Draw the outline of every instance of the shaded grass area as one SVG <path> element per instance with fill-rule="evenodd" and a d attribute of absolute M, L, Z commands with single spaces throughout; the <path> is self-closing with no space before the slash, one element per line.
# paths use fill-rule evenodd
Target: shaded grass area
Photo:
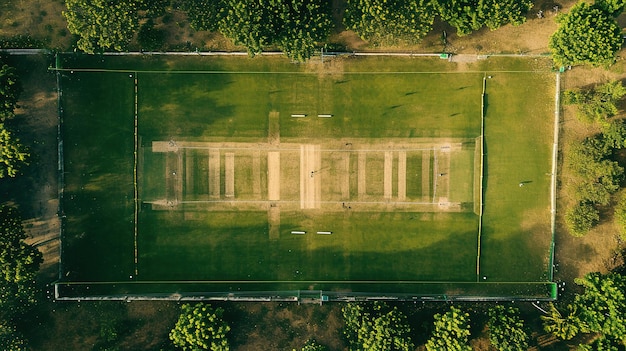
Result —
<path fill-rule="evenodd" d="M 546 280 L 548 254 L 551 237 L 550 228 L 550 183 L 554 96 L 554 74 L 534 74 L 500 73 L 487 80 L 487 102 L 485 122 L 485 191 L 482 244 L 481 275 L 497 281 L 537 281 Z"/>
<path fill-rule="evenodd" d="M 140 132 L 144 140 L 168 140 L 172 138 L 184 138 L 188 140 L 200 140 L 212 137 L 227 137 L 231 140 L 267 137 L 268 112 L 279 111 L 281 137 L 334 138 L 347 137 L 360 138 L 419 137 L 474 137 L 478 135 L 480 123 L 479 115 L 482 74 L 401 74 L 397 73 L 373 75 L 365 73 L 350 74 L 341 79 L 326 78 L 311 74 L 294 73 L 290 74 L 161 74 L 139 73 L 141 116 Z M 317 114 L 332 114 L 334 118 L 317 118 Z M 291 114 L 306 114 L 308 118 L 292 118 Z"/>
<path fill-rule="evenodd" d="M 75 74 L 64 74 L 62 79 L 64 120 L 63 129 L 64 144 L 65 188 L 63 207 L 66 219 L 63 241 L 63 273 L 70 279 L 121 279 L 132 274 L 133 262 L 133 79 L 124 74 Z"/>
<path fill-rule="evenodd" d="M 192 280 L 449 280 L 457 281 L 470 280 L 474 277 L 475 252 L 471 248 L 476 246 L 477 217 L 471 214 L 359 213 L 307 215 L 301 212 L 280 213 L 286 220 L 281 225 L 280 239 L 270 240 L 267 234 L 267 212 L 223 212 L 207 214 L 193 221 L 185 221 L 182 212 L 169 211 L 165 212 L 146 211 L 142 214 L 140 270 L 143 279 Z M 307 235 L 294 235 L 289 232 L 296 229 L 307 231 Z M 315 231 L 331 230 L 333 235 L 317 235 Z"/>

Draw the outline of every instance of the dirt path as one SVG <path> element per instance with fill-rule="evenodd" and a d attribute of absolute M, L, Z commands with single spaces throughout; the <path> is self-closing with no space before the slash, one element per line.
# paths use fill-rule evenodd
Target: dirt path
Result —
<path fill-rule="evenodd" d="M 431 150 L 426 150 L 422 152 L 422 201 L 427 202 L 431 202 L 430 195 L 430 170 Z"/>
<path fill-rule="evenodd" d="M 392 175 L 393 171 L 392 167 L 393 161 L 393 153 L 390 151 L 386 151 L 384 154 L 384 177 L 383 194 L 385 199 L 390 200 L 392 196 Z"/>
<path fill-rule="evenodd" d="M 359 152 L 358 153 L 358 196 L 363 198 L 366 194 L 366 153 L 361 151 Z"/>
<path fill-rule="evenodd" d="M 400 151 L 398 155 L 398 172 L 397 201 L 405 201 L 406 197 L 406 151 Z"/>
<path fill-rule="evenodd" d="M 235 169 L 234 162 L 234 153 L 225 153 L 225 196 L 231 198 L 235 196 L 234 191 L 234 175 L 235 177 L 234 170 Z"/>
<path fill-rule="evenodd" d="M 280 200 L 280 151 L 273 151 L 268 153 L 268 200 Z"/>
<path fill-rule="evenodd" d="M 212 148 L 209 152 L 209 192 L 211 198 L 219 198 L 221 195 L 221 189 L 220 166 L 220 151 Z"/>

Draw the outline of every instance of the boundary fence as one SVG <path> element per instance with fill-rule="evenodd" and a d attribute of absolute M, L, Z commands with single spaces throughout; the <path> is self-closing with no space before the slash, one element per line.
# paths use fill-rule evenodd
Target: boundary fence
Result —
<path fill-rule="evenodd" d="M 557 297 L 556 283 L 551 282 L 553 278 L 556 200 L 556 174 L 558 150 L 560 75 L 556 75 L 555 128 L 553 154 L 551 200 L 551 218 L 552 238 L 549 255 L 548 282 L 480 282 L 480 264 L 483 209 L 484 145 L 484 128 L 486 85 L 487 76 L 484 72 L 481 99 L 480 189 L 479 198 L 479 219 L 477 257 L 476 282 L 313 282 L 320 285 L 353 284 L 363 286 L 406 284 L 414 287 L 423 286 L 435 291 L 434 286 L 442 288 L 441 293 L 373 293 L 326 291 L 321 290 L 251 291 L 206 292 L 205 289 L 191 290 L 186 293 L 167 293 L 150 289 L 145 293 L 128 291 L 112 291 L 107 294 L 98 294 L 93 287 L 98 286 L 124 290 L 130 286 L 166 286 L 171 287 L 178 285 L 189 286 L 193 285 L 208 286 L 224 283 L 210 281 L 200 282 L 123 281 L 117 282 L 63 282 L 63 261 L 59 261 L 59 277 L 55 285 L 55 299 L 60 300 L 166 300 L 192 301 L 197 300 L 250 301 L 301 301 L 305 299 L 324 301 L 356 301 L 379 300 L 418 301 L 554 301 Z M 58 54 L 55 54 L 54 70 L 56 74 L 58 107 L 59 199 L 59 215 L 61 219 L 61 236 L 60 254 L 63 258 L 63 251 L 65 216 L 63 211 L 64 181 L 63 140 L 63 111 L 60 75 L 63 70 Z M 135 165 L 134 172 L 135 194 L 135 274 L 137 274 L 137 227 L 138 205 L 137 145 L 138 141 L 137 70 L 131 70 L 135 75 Z M 248 53 L 137 53 L 104 53 L 111 56 L 136 55 L 157 55 L 244 56 Z M 338 55 L 369 56 L 442 57 L 439 54 L 387 53 L 338 53 Z M 502 287 L 507 288 L 493 290 L 504 292 L 491 296 L 485 293 L 485 286 Z M 233 281 L 227 284 L 245 287 L 249 282 Z M 505 55 L 503 56 L 529 57 L 529 55 Z M 15 55 L 33 54 L 14 51 Z M 264 55 L 282 55 L 282 53 L 264 53 Z M 487 55 L 481 59 L 503 55 Z M 319 298 L 310 298 L 319 291 Z M 39 54 L 51 52 L 40 49 Z M 305 282 L 286 282 L 300 285 Z M 473 293 L 473 286 L 481 287 Z M 259 282 L 267 285 L 273 282 Z M 462 289 L 462 285 L 471 289 Z M 541 57 L 545 55 L 530 55 Z M 331 52 L 326 56 L 333 56 Z M 539 289 L 533 292 L 534 287 Z"/>
<path fill-rule="evenodd" d="M 55 284 L 55 299 L 71 301 L 90 300 L 150 300 L 195 301 L 211 300 L 222 301 L 295 301 L 310 300 L 314 302 L 384 300 L 409 301 L 555 301 L 557 294 L 557 284 L 549 282 L 446 282 L 394 281 L 227 281 L 121 281 L 117 282 L 71 282 Z M 378 288 L 378 292 L 365 292 L 369 286 Z M 294 287 L 304 285 L 312 287 L 306 291 Z M 485 286 L 489 286 L 489 293 L 485 292 Z M 361 288 L 356 292 L 349 288 Z M 397 289 L 401 285 L 405 288 Z"/>

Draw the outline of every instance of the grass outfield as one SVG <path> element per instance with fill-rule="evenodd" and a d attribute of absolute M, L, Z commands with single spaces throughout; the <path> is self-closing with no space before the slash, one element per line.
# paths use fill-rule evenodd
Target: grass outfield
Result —
<path fill-rule="evenodd" d="M 478 216 L 474 214 L 474 139 L 480 135 L 480 98 L 485 66 L 460 72 L 455 65 L 441 60 L 385 58 L 331 60 L 322 71 L 319 64 L 293 65 L 280 58 L 170 58 L 86 57 L 64 56 L 62 78 L 64 118 L 65 192 L 63 205 L 67 219 L 63 247 L 63 275 L 67 281 L 210 281 L 303 282 L 299 289 L 321 288 L 314 281 L 374 281 L 477 282 Z M 297 195 L 298 154 L 281 150 L 281 191 L 279 225 L 268 210 L 235 204 L 230 210 L 208 211 L 198 204 L 182 203 L 173 210 L 163 210 L 144 202 L 138 217 L 138 266 L 134 264 L 133 144 L 134 78 L 138 78 L 138 130 L 142 149 L 150 150 L 153 141 L 255 143 L 263 146 L 277 124 L 283 145 L 348 143 L 375 149 L 385 143 L 438 143 L 471 139 L 471 145 L 446 158 L 450 172 L 449 183 L 437 174 L 435 161 L 415 152 L 406 155 L 407 197 L 411 202 L 422 193 L 435 202 L 428 211 L 413 211 L 391 205 L 381 210 L 340 211 L 321 209 L 300 210 L 291 206 Z M 531 98 L 549 105 L 553 98 L 552 74 L 501 72 L 488 82 L 485 211 L 480 273 L 491 281 L 544 282 L 550 238 L 549 201 L 550 138 L 551 108 L 521 100 Z M 183 154 L 187 167 L 181 199 L 206 201 L 213 186 L 203 173 L 213 167 L 201 150 Z M 156 198 L 168 195 L 168 175 L 157 170 L 170 167 L 163 157 L 141 151 L 140 195 L 151 194 Z M 375 200 L 383 196 L 388 154 L 367 152 L 367 191 Z M 270 203 L 248 185 L 255 169 L 241 164 L 252 163 L 254 150 L 235 155 L 235 201 L 241 194 Z M 470 211 L 437 210 L 438 194 L 431 194 L 438 187 L 452 201 L 469 204 Z M 543 117 L 547 134 L 509 135 L 508 129 L 538 124 Z M 395 182 L 388 189 L 398 193 L 399 154 L 394 150 L 388 165 Z M 489 64 L 505 65 L 507 70 L 529 70 L 529 63 L 513 60 L 507 66 L 496 59 Z M 334 151 L 322 157 L 322 164 L 342 165 L 343 156 Z M 326 176 L 323 191 L 334 191 L 333 201 L 340 203 L 341 190 Z M 345 195 L 358 205 L 355 170 Z M 513 190 L 526 191 L 513 201 L 505 176 L 515 177 Z M 345 159 L 351 170 L 361 164 L 356 151 Z M 270 289 L 292 289 L 295 283 L 275 283 Z M 508 159 L 507 149 L 519 151 L 524 157 Z M 225 177 L 223 150 L 217 176 Z M 262 156 L 258 167 L 269 167 L 269 160 Z M 332 230 L 332 235 L 311 234 L 316 230 Z M 224 182 L 216 193 L 224 200 Z M 186 193 L 191 187 L 208 195 Z M 290 234 L 305 227 L 308 235 Z M 291 114 L 307 114 L 305 119 L 292 118 Z M 263 170 L 260 183 L 270 182 Z M 349 283 L 331 289 L 352 289 Z M 332 118 L 315 118 L 319 114 L 333 114 Z M 521 161 L 528 165 L 528 175 L 523 171 Z M 271 122 L 270 113 L 277 114 L 277 122 Z M 530 182 L 518 190 L 519 181 Z M 520 98 L 520 83 L 526 87 Z"/>
<path fill-rule="evenodd" d="M 551 239 L 549 198 L 551 177 L 551 153 L 553 141 L 555 79 L 553 74 L 541 74 L 497 73 L 487 82 L 488 102 L 485 123 L 485 150 L 486 154 L 485 175 L 485 189 L 481 273 L 494 281 L 510 281 L 512 277 L 519 280 L 538 281 L 547 279 L 548 255 Z M 504 257 L 506 264 L 500 263 Z"/>

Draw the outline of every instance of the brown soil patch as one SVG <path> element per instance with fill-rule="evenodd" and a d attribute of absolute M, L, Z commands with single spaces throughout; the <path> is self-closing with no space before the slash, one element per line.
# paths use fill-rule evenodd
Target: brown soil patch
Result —
<path fill-rule="evenodd" d="M 18 35 L 31 37 L 43 41 L 48 47 L 57 48 L 68 49 L 72 41 L 72 37 L 66 27 L 66 22 L 61 13 L 66 10 L 65 3 L 63 0 L 5 0 L 0 3 L 0 37 L 12 37 Z"/>
<path fill-rule="evenodd" d="M 329 350 L 343 350 L 345 347 L 341 333 L 343 322 L 340 304 L 316 305 L 298 305 L 291 303 L 265 303 L 261 304 L 238 304 L 228 308 L 228 313 L 232 314 L 234 327 L 230 333 L 231 349 L 235 351 L 283 350 L 300 349 L 309 338 L 313 338 L 320 344 L 327 346 Z"/>

